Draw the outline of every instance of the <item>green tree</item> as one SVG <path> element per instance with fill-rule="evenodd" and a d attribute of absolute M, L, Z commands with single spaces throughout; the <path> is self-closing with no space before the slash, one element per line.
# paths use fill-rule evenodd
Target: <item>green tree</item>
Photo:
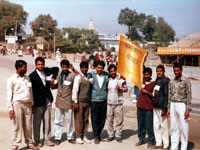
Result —
<path fill-rule="evenodd" d="M 150 41 L 155 40 L 158 44 L 160 46 L 168 46 L 170 41 L 174 41 L 175 33 L 175 32 L 171 26 L 161 17 L 157 18 L 159 19 L 157 21 L 156 18 L 151 15 L 147 15 L 143 13 L 138 13 L 134 10 L 128 9 L 130 8 L 126 8 L 121 10 L 118 19 L 118 23 L 124 25 L 125 25 L 128 27 L 128 31 L 126 34 L 128 37 L 129 38 L 134 41 L 138 41 L 137 40 L 141 42 L 145 40 L 146 41 Z"/>
<path fill-rule="evenodd" d="M 16 34 L 22 36 L 24 33 L 25 35 L 24 29 L 24 25 L 26 24 L 28 13 L 24 11 L 22 6 L 17 4 L 11 3 L 7 1 L 3 0 L 1 0 L 0 3 L 0 40 L 4 40 L 5 35 L 14 35 Z"/>
<path fill-rule="evenodd" d="M 54 35 L 54 33 L 56 30 L 57 25 L 57 21 L 52 18 L 48 13 L 48 15 L 44 15 L 40 14 L 34 21 L 30 23 L 32 31 L 33 31 L 34 35 L 34 36 L 38 36 L 43 37 L 48 41 L 48 40 L 52 40 Z"/>
<path fill-rule="evenodd" d="M 175 35 L 175 32 L 171 26 L 169 25 L 168 24 L 161 16 L 160 18 L 159 16 L 158 21 L 156 25 L 156 31 L 154 33 L 153 37 L 154 41 L 156 41 L 159 47 L 160 46 L 168 46 L 170 41 L 174 41 L 175 37 L 174 39 Z"/>
<path fill-rule="evenodd" d="M 125 34 L 132 40 L 142 40 L 141 31 L 142 31 L 142 27 L 144 24 L 145 18 L 146 18 L 145 14 L 141 13 L 142 14 L 138 14 L 135 10 L 128 9 L 130 8 L 126 8 L 121 10 L 118 18 L 118 23 L 122 25 L 126 25 L 128 28 L 128 32 Z"/>

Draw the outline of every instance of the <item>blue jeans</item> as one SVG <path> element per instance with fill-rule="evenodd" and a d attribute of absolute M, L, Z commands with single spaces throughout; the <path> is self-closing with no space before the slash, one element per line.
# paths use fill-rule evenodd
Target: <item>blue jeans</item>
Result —
<path fill-rule="evenodd" d="M 140 142 L 144 142 L 146 131 L 147 129 L 148 137 L 148 143 L 154 143 L 155 140 L 153 128 L 153 111 L 151 110 L 147 110 L 139 108 L 137 108 L 137 113 L 138 129 L 138 134 L 139 140 Z"/>

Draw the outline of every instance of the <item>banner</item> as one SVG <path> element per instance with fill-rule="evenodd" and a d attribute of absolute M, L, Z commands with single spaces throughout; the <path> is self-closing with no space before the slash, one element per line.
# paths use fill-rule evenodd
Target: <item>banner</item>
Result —
<path fill-rule="evenodd" d="M 143 74 L 143 65 L 147 52 L 146 50 L 138 46 L 135 42 L 131 41 L 124 36 L 120 34 L 119 52 L 118 55 L 118 73 L 120 74 L 128 80 L 130 81 L 140 89 L 142 88 Z"/>

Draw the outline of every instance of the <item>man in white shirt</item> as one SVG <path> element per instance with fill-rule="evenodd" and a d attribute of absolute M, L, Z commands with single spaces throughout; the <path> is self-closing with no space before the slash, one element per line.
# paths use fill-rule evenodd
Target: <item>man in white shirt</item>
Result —
<path fill-rule="evenodd" d="M 32 137 L 32 107 L 33 101 L 31 83 L 29 77 L 25 75 L 27 71 L 27 64 L 25 61 L 21 60 L 17 60 L 15 64 L 15 65 L 17 72 L 9 78 L 8 77 L 7 84 L 7 107 L 8 105 L 10 119 L 13 120 L 13 124 L 12 145 L 12 150 L 17 150 L 21 142 L 22 138 L 22 131 L 23 131 L 26 145 L 27 144 L 27 149 L 39 149 L 36 147 L 34 147 Z"/>
<path fill-rule="evenodd" d="M 74 78 L 74 81 L 72 93 L 72 99 L 74 103 L 73 105 L 74 107 L 75 126 L 76 139 L 76 143 L 79 144 L 88 143 L 92 143 L 87 139 L 86 135 L 88 130 L 89 124 L 89 116 L 90 98 L 90 87 L 91 87 L 87 73 L 88 71 L 88 66 L 89 66 L 88 62 L 84 61 L 83 60 L 80 64 L 80 67 L 81 73 Z"/>
<path fill-rule="evenodd" d="M 108 69 L 110 76 L 108 83 L 108 87 L 107 106 L 107 130 L 109 137 L 106 141 L 109 142 L 113 140 L 114 138 L 114 119 L 115 121 L 115 126 L 116 134 L 115 132 L 116 141 L 120 143 L 122 143 L 122 139 L 121 137 L 123 126 L 123 92 L 127 92 L 128 90 L 126 83 L 126 81 L 118 74 L 117 73 L 117 67 L 113 64 L 111 64 L 108 68 Z"/>

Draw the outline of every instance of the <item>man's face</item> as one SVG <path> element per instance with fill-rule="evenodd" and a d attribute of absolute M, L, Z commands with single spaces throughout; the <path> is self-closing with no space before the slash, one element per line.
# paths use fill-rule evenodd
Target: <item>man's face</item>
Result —
<path fill-rule="evenodd" d="M 111 68 L 109 71 L 109 73 L 112 79 L 113 77 L 113 79 L 116 78 L 117 74 L 117 70 L 115 68 Z"/>
<path fill-rule="evenodd" d="M 23 65 L 22 67 L 18 68 L 17 72 L 22 76 L 24 76 L 26 74 L 27 70 L 27 65 Z"/>
<path fill-rule="evenodd" d="M 151 74 L 149 72 L 145 72 L 144 75 L 144 80 L 146 81 L 150 81 L 151 79 Z"/>
<path fill-rule="evenodd" d="M 174 68 L 174 73 L 176 78 L 178 78 L 182 76 L 182 69 L 181 69 L 178 67 L 174 67 L 173 70 Z"/>
<path fill-rule="evenodd" d="M 164 72 L 162 68 L 157 68 L 156 71 L 157 77 L 159 78 L 163 76 L 164 74 Z"/>
<path fill-rule="evenodd" d="M 37 61 L 36 66 L 36 67 L 39 71 L 43 71 L 43 70 L 45 66 L 45 64 L 41 61 Z"/>
<path fill-rule="evenodd" d="M 66 73 L 67 72 L 69 71 L 69 66 L 67 65 L 62 65 L 61 67 L 62 71 Z"/>
<path fill-rule="evenodd" d="M 85 75 L 87 75 L 88 69 L 88 67 L 84 66 L 80 68 L 81 72 Z"/>
<path fill-rule="evenodd" d="M 104 69 L 105 68 L 101 65 L 97 65 L 96 70 L 97 74 L 100 75 L 101 75 Z"/>

